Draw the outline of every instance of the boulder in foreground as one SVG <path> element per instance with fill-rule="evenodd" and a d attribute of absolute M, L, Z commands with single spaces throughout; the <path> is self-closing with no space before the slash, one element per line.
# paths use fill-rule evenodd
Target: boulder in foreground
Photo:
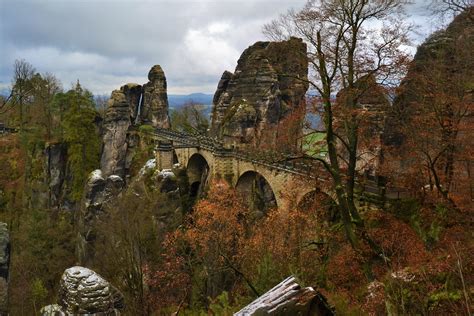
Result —
<path fill-rule="evenodd" d="M 235 314 L 235 316 L 270 315 L 288 316 L 292 315 L 311 316 L 328 316 L 335 315 L 333 310 L 329 305 L 326 300 L 321 294 L 310 287 L 302 288 L 296 281 L 295 277 L 291 276 L 286 279 L 264 294 Z"/>
<path fill-rule="evenodd" d="M 122 294 L 107 281 L 95 272 L 85 267 L 75 266 L 65 270 L 61 278 L 59 293 L 59 304 L 50 305 L 41 309 L 42 315 L 119 315 L 124 306 L 124 300 Z"/>

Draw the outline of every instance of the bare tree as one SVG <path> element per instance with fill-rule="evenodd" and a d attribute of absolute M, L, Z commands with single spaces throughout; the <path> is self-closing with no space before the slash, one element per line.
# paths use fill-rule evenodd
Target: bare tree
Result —
<path fill-rule="evenodd" d="M 458 12 L 458 13 L 466 10 L 474 5 L 474 1 L 472 0 L 433 0 L 432 2 L 439 10 L 446 11 Z"/>
<path fill-rule="evenodd" d="M 461 13 L 468 10 L 472 9 L 474 6 L 474 0 L 432 0 L 428 8 L 432 13 L 435 17 L 439 17 L 444 22 Z M 469 15 L 470 20 L 473 21 L 472 16 L 473 15 Z"/>
<path fill-rule="evenodd" d="M 172 128 L 181 131 L 187 132 L 189 133 L 206 134 L 209 127 L 209 121 L 205 114 L 205 107 L 203 104 L 197 103 L 193 101 L 189 101 L 184 104 L 181 108 L 174 110 L 171 114 Z"/>
<path fill-rule="evenodd" d="M 369 82 L 371 78 L 375 78 L 377 84 L 388 85 L 396 84 L 405 73 L 409 57 L 403 50 L 401 46 L 408 44 L 408 34 L 410 27 L 402 22 L 405 0 L 309 0 L 303 9 L 297 12 L 292 10 L 263 27 L 264 34 L 273 39 L 282 39 L 291 36 L 301 37 L 308 45 L 308 60 L 310 67 L 309 85 L 318 93 L 316 107 L 321 111 L 324 124 L 324 130 L 327 146 L 328 158 L 311 158 L 321 162 L 332 178 L 332 185 L 347 237 L 353 247 L 357 248 L 360 238 L 367 241 L 372 248 L 381 255 L 381 251 L 366 234 L 364 224 L 355 204 L 354 193 L 358 171 L 356 167 L 360 155 L 359 148 L 360 125 L 364 117 L 363 111 L 359 105 L 359 99 L 367 91 L 374 88 Z M 343 88 L 344 96 L 335 100 L 334 95 Z"/>
<path fill-rule="evenodd" d="M 14 70 L 12 82 L 12 89 L 9 95 L 4 99 L 0 105 L 1 114 L 9 110 L 16 105 L 20 106 L 19 107 L 20 113 L 20 127 L 23 123 L 24 105 L 26 99 L 30 93 L 34 88 L 31 83 L 31 80 L 36 70 L 31 64 L 26 61 L 22 59 L 23 60 L 15 60 L 14 65 Z"/>

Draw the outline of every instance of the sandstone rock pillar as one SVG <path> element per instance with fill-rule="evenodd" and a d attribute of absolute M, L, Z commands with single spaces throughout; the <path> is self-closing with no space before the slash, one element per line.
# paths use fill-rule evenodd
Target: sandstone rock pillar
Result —
<path fill-rule="evenodd" d="M 168 111 L 167 84 L 165 75 L 160 65 L 155 65 L 150 69 L 148 76 L 149 82 L 143 86 L 143 102 L 140 116 L 143 123 L 151 123 L 152 127 L 166 128 L 170 128 L 170 121 Z"/>

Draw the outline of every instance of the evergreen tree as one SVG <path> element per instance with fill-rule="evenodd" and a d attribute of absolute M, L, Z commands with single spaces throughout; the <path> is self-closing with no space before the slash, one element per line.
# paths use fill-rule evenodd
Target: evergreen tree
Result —
<path fill-rule="evenodd" d="M 61 116 L 63 116 L 62 123 L 63 140 L 68 144 L 68 158 L 69 170 L 72 177 L 71 186 L 69 189 L 70 196 L 72 200 L 78 200 L 82 197 L 83 187 L 89 173 L 98 167 L 100 150 L 100 142 L 97 136 L 95 121 L 98 116 L 98 114 L 94 107 L 93 95 L 87 90 L 84 90 L 78 82 L 75 88 L 63 94 L 58 94 L 57 104 L 59 104 Z"/>

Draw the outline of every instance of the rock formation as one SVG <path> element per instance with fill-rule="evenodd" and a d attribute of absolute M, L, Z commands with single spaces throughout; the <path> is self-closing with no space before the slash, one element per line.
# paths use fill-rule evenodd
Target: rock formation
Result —
<path fill-rule="evenodd" d="M 86 185 L 84 195 L 84 199 L 79 218 L 79 242 L 77 247 L 78 257 L 83 264 L 92 261 L 94 256 L 92 244 L 96 237 L 95 227 L 96 220 L 104 209 L 104 205 L 117 196 L 124 187 L 130 176 L 130 169 L 141 140 L 139 135 L 136 131 L 136 125 L 143 124 L 148 124 L 154 127 L 166 128 L 170 127 L 168 112 L 167 86 L 164 72 L 158 64 L 150 69 L 148 76 L 149 82 L 142 86 L 138 84 L 130 83 L 126 84 L 119 89 L 113 91 L 109 100 L 103 124 L 103 144 L 100 169 L 92 172 Z"/>
<path fill-rule="evenodd" d="M 64 190 L 63 185 L 66 181 L 67 174 L 67 146 L 63 143 L 53 143 L 48 146 L 45 150 L 46 162 L 46 169 L 47 179 L 49 179 L 49 193 L 50 191 L 49 203 L 51 207 L 60 206 L 63 202 Z"/>
<path fill-rule="evenodd" d="M 57 211 L 71 211 L 76 207 L 76 202 L 71 199 L 69 189 L 72 184 L 72 177 L 70 168 L 68 166 L 68 145 L 64 142 L 52 142 L 47 144 L 45 150 L 36 152 L 34 158 L 41 170 L 40 174 L 30 178 L 25 189 L 28 193 L 27 204 L 29 208 L 46 208 Z M 98 134 L 93 135 L 99 138 Z"/>
<path fill-rule="evenodd" d="M 124 187 L 124 183 L 123 179 L 115 175 L 111 175 L 104 179 L 102 171 L 100 170 L 95 170 L 90 175 L 85 190 L 85 196 L 78 218 L 78 234 L 77 257 L 81 264 L 88 265 L 93 261 L 95 253 L 93 244 L 97 236 L 96 227 L 96 222 L 98 218 L 104 210 L 104 205 L 119 195 L 121 191 Z"/>
<path fill-rule="evenodd" d="M 368 174 L 375 174 L 380 165 L 381 152 L 382 148 L 382 139 L 387 115 L 390 109 L 390 102 L 386 90 L 376 82 L 374 75 L 360 77 L 354 84 L 354 89 L 350 95 L 351 97 L 356 98 L 357 105 L 364 112 L 363 119 L 360 124 L 360 133 L 359 146 L 365 147 L 360 149 L 360 154 L 358 160 L 357 165 L 358 170 L 363 170 Z M 344 103 L 346 99 L 346 90 L 342 89 L 336 96 L 337 103 L 336 107 L 344 107 Z M 340 143 L 340 153 L 344 152 L 345 148 Z"/>
<path fill-rule="evenodd" d="M 133 157 L 133 153 L 130 149 L 135 145 L 136 141 L 129 134 L 130 129 L 135 125 L 144 123 L 149 124 L 154 127 L 169 128 L 170 124 L 168 112 L 168 102 L 166 88 L 167 87 L 166 80 L 163 70 L 159 65 L 155 65 L 151 69 L 148 75 L 150 81 L 143 86 L 133 83 L 129 83 L 123 86 L 118 90 L 113 91 L 109 100 L 105 116 L 104 123 L 103 150 L 101 160 L 101 169 L 105 177 L 113 174 L 121 177 L 125 180 Z"/>
<path fill-rule="evenodd" d="M 6 223 L 0 223 L 0 315 L 8 315 L 8 289 L 9 275 L 10 253 L 10 240 L 8 228 Z"/>
<path fill-rule="evenodd" d="M 124 178 L 127 170 L 127 150 L 129 146 L 128 132 L 133 123 L 138 110 L 138 105 L 141 94 L 141 86 L 134 84 L 128 84 L 121 87 L 120 90 L 114 90 L 108 102 L 108 107 L 105 116 L 104 125 L 103 148 L 101 160 L 101 168 L 105 177 L 114 174 Z"/>
<path fill-rule="evenodd" d="M 227 143 L 238 144 L 247 144 L 252 143 L 257 145 L 262 141 L 275 141 L 275 135 L 265 135 L 264 131 L 274 131 L 279 121 L 300 107 L 305 107 L 305 94 L 308 88 L 307 78 L 308 66 L 306 54 L 307 50 L 306 46 L 301 39 L 292 38 L 288 41 L 276 42 L 258 42 L 246 49 L 238 60 L 238 64 L 233 74 L 227 71 L 223 73 L 213 100 L 213 106 L 211 134 L 221 138 Z"/>
<path fill-rule="evenodd" d="M 155 127 L 166 128 L 170 128 L 170 121 L 168 111 L 167 84 L 166 78 L 160 65 L 155 65 L 150 69 L 148 76 L 149 82 L 143 86 L 143 103 L 140 114 L 141 121 L 145 123 L 151 123 L 151 125 Z"/>
<path fill-rule="evenodd" d="M 129 194 L 138 199 L 148 194 L 153 196 L 151 208 L 153 209 L 153 220 L 159 232 L 166 232 L 182 223 L 182 203 L 179 186 L 177 173 L 186 171 L 181 169 L 171 170 L 167 169 L 161 170 L 156 169 L 155 159 L 151 159 L 142 167 L 137 176 L 130 181 L 129 185 L 125 190 L 125 181 L 117 175 L 104 176 L 101 170 L 95 170 L 89 176 L 81 209 L 78 213 L 77 219 L 78 235 L 76 247 L 76 255 L 81 265 L 93 266 L 96 260 L 95 243 L 103 237 L 100 230 L 100 220 L 105 218 L 109 209 L 116 207 L 122 196 Z"/>
<path fill-rule="evenodd" d="M 469 97 L 472 103 L 474 99 L 474 65 L 472 55 L 474 48 L 474 6 L 456 16 L 445 30 L 437 31 L 427 38 L 423 44 L 419 46 L 405 78 L 402 82 L 394 102 L 384 134 L 384 143 L 391 146 L 400 146 L 404 141 L 404 136 L 400 129 L 414 114 L 414 104 L 431 101 L 426 99 L 427 86 L 435 75 L 439 91 L 434 91 L 434 94 L 459 97 L 464 95 L 466 101 Z M 465 88 L 462 92 L 460 87 Z"/>
<path fill-rule="evenodd" d="M 153 219 L 159 235 L 169 231 L 175 228 L 182 223 L 183 215 L 181 192 L 179 185 L 180 176 L 182 177 L 185 172 L 183 169 L 168 169 L 158 170 L 155 159 L 150 159 L 143 167 L 140 171 L 138 176 L 130 185 L 129 189 L 136 197 L 144 196 L 146 191 L 154 197 L 150 202 L 153 210 Z"/>
<path fill-rule="evenodd" d="M 119 291 L 103 278 L 92 270 L 80 266 L 76 266 L 65 270 L 60 280 L 59 299 L 59 304 L 50 305 L 42 308 L 40 313 L 43 315 L 92 315 L 119 315 L 124 306 L 124 299 L 122 295 Z"/>

